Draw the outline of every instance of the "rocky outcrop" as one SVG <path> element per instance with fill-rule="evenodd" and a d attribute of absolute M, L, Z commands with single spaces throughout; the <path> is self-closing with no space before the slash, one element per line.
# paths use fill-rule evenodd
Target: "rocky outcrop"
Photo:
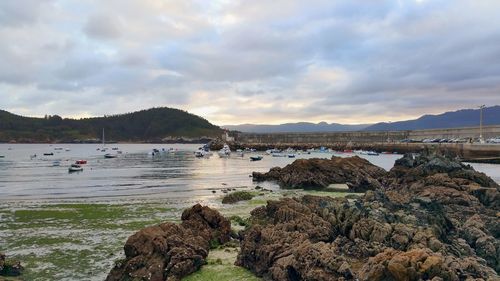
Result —
<path fill-rule="evenodd" d="M 254 181 L 277 181 L 282 187 L 289 188 L 322 188 L 327 187 L 331 184 L 346 183 L 351 190 L 357 192 L 363 192 L 367 190 L 374 190 L 382 187 L 378 179 L 382 178 L 386 174 L 385 170 L 372 164 L 367 160 L 357 156 L 344 158 L 334 156 L 330 159 L 298 159 L 283 168 L 275 167 L 266 173 L 253 172 L 252 176 Z"/>
<path fill-rule="evenodd" d="M 5 254 L 1 252 L 0 253 L 0 280 L 2 279 L 1 276 L 20 276 L 23 270 L 24 269 L 19 261 L 9 260 L 7 260 Z"/>
<path fill-rule="evenodd" d="M 463 280 L 499 280 L 500 264 L 500 209 L 498 205 L 499 186 L 485 175 L 448 157 L 437 155 L 422 155 L 418 157 L 407 155 L 400 160 L 390 172 L 377 179 L 380 184 L 380 189 L 366 192 L 360 199 L 349 200 L 341 198 L 306 196 L 299 198 L 285 198 L 278 201 L 269 201 L 267 205 L 254 210 L 250 219 L 251 227 L 241 233 L 241 250 L 236 263 L 267 279 L 276 280 Z"/>
<path fill-rule="evenodd" d="M 205 262 L 211 244 L 222 244 L 230 240 L 230 222 L 217 211 L 198 204 L 184 211 L 181 218 L 182 224 L 166 223 L 145 228 L 136 233 L 129 238 L 124 246 L 125 260 L 118 262 L 108 275 L 106 281 L 145 280 L 155 281 L 172 280 L 179 280 L 183 277 L 199 269 Z"/>
<path fill-rule="evenodd" d="M 223 197 L 222 202 L 224 204 L 233 204 L 238 202 L 243 201 L 251 200 L 254 196 L 253 194 L 247 191 L 237 191 L 226 195 Z"/>

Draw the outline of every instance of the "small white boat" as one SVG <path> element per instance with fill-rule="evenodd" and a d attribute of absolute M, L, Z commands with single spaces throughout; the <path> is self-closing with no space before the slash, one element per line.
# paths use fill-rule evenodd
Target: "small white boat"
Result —
<path fill-rule="evenodd" d="M 118 150 L 120 148 L 116 147 L 113 147 L 112 150 Z"/>
<path fill-rule="evenodd" d="M 273 148 L 275 149 L 270 149 L 266 150 L 266 154 L 270 155 L 282 153 L 281 152 L 279 149 Z"/>
<path fill-rule="evenodd" d="M 61 162 L 58 160 L 52 162 L 52 166 L 55 167 L 60 166 Z"/>
<path fill-rule="evenodd" d="M 104 155 L 104 157 L 109 159 L 112 158 L 117 158 L 117 155 L 113 155 L 113 154 L 108 153 Z"/>
<path fill-rule="evenodd" d="M 63 150 L 63 148 L 61 147 L 55 147 L 54 150 Z"/>
<path fill-rule="evenodd" d="M 272 157 L 285 157 L 288 155 L 281 153 L 272 153 Z"/>
<path fill-rule="evenodd" d="M 231 152 L 230 147 L 226 144 L 225 143 L 222 149 L 218 151 L 219 156 L 223 158 L 226 158 L 230 156 Z"/>
<path fill-rule="evenodd" d="M 287 154 L 288 158 L 295 158 L 295 154 L 288 154 L 288 156 Z"/>
<path fill-rule="evenodd" d="M 83 167 L 81 165 L 77 164 L 71 164 L 71 165 L 68 169 L 68 170 L 70 173 L 73 172 L 78 172 L 83 171 Z"/>
<path fill-rule="evenodd" d="M 64 150 L 67 152 L 71 151 L 71 149 L 67 148 Z"/>

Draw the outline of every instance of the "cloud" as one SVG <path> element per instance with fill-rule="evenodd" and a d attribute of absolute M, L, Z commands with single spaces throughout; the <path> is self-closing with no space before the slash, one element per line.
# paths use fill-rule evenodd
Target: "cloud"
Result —
<path fill-rule="evenodd" d="M 108 15 L 101 14 L 103 15 L 95 15 L 89 18 L 84 28 L 84 32 L 90 37 L 97 39 L 104 39 L 102 40 L 110 39 L 114 39 L 120 37 L 122 32 L 123 27 L 118 19 L 114 19 Z"/>
<path fill-rule="evenodd" d="M 218 124 L 257 123 L 276 123 L 300 121 L 361 123 L 383 121 L 393 121 L 483 104 L 497 104 L 500 81 L 500 34 L 497 13 L 500 3 L 493 0 L 471 2 L 466 0 L 448 1 L 365 1 L 361 0 L 343 1 L 318 0 L 307 2 L 296 0 L 217 1 L 95 0 L 84 1 L 64 0 L 6 0 L 0 2 L 0 94 L 2 108 L 16 113 L 39 116 L 54 114 L 66 116 L 88 116 L 126 112 L 157 106 L 170 106 L 192 111 Z"/>

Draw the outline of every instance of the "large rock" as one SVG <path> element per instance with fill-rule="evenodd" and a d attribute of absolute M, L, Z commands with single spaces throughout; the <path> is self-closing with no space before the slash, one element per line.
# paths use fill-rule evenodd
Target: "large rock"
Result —
<path fill-rule="evenodd" d="M 298 159 L 283 168 L 275 167 L 266 173 L 253 172 L 253 181 L 277 181 L 282 187 L 289 188 L 322 188 L 327 187 L 332 184 L 346 183 L 352 191 L 359 192 L 363 192 L 367 190 L 374 190 L 382 187 L 378 179 L 382 178 L 386 174 L 385 170 L 372 164 L 367 160 L 357 156 L 344 158 L 334 156 L 332 159 Z"/>
<path fill-rule="evenodd" d="M 278 201 L 269 201 L 267 205 L 254 210 L 250 219 L 251 227 L 241 233 L 241 250 L 236 263 L 247 268 L 266 279 L 275 280 L 478 280 L 499 280 L 500 264 L 500 213 L 498 196 L 499 186 L 485 175 L 448 157 L 439 155 L 424 155 L 417 157 L 407 155 L 401 159 L 389 173 L 375 179 L 381 183 L 380 189 L 366 192 L 361 198 L 353 200 L 324 197 L 305 196 L 300 198 L 285 198 Z M 289 175 L 281 170 L 272 170 L 278 178 Z"/>
<path fill-rule="evenodd" d="M 0 280 L 2 280 L 1 276 L 20 276 L 24 268 L 22 266 L 20 262 L 20 261 L 11 260 L 7 260 L 5 254 L 1 252 L 0 253 Z"/>
<path fill-rule="evenodd" d="M 215 210 L 198 204 L 182 212 L 182 224 L 166 223 L 145 228 L 136 233 L 129 238 L 124 246 L 125 260 L 117 263 L 107 277 L 106 281 L 145 280 L 155 281 L 172 280 L 179 280 L 183 277 L 197 270 L 205 262 L 211 243 L 226 243 L 230 238 L 230 222 Z"/>

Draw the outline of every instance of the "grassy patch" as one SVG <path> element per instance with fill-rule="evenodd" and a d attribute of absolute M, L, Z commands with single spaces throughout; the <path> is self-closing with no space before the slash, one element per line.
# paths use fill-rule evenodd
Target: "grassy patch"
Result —
<path fill-rule="evenodd" d="M 40 204 L 27 202 L 22 204 L 17 203 L 10 206 L 6 204 L 0 206 L 0 248 L 13 258 L 20 260 L 25 269 L 21 279 L 34 281 L 57 280 L 103 280 L 113 265 L 113 261 L 123 257 L 123 246 L 127 238 L 139 229 L 162 222 L 179 220 L 182 208 L 169 208 L 164 202 L 145 202 L 114 204 L 96 204 L 92 203 L 64 204 Z"/>
<path fill-rule="evenodd" d="M 208 257 L 206 265 L 202 266 L 200 270 L 182 279 L 184 281 L 233 281 L 237 280 L 248 281 L 256 281 L 261 280 L 248 270 L 234 265 L 238 250 L 237 248 L 225 248 L 223 249 L 211 250 Z"/>

